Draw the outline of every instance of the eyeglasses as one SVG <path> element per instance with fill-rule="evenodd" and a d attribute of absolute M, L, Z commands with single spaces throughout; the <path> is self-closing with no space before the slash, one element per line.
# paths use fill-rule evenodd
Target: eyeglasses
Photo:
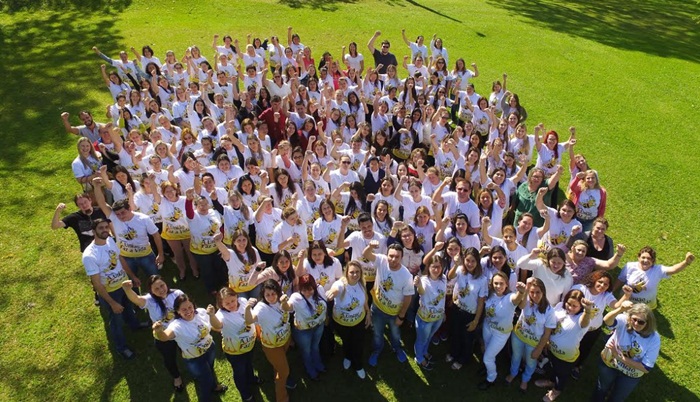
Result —
<path fill-rule="evenodd" d="M 349 161 L 343 161 L 340 163 L 344 164 L 348 164 L 348 165 L 352 163 Z"/>
<path fill-rule="evenodd" d="M 387 45 L 382 45 L 382 48 L 387 48 L 388 50 L 389 46 Z"/>
<path fill-rule="evenodd" d="M 639 319 L 634 317 L 630 317 L 631 320 L 636 324 L 642 326 L 646 324 L 646 321 L 642 319 Z"/>

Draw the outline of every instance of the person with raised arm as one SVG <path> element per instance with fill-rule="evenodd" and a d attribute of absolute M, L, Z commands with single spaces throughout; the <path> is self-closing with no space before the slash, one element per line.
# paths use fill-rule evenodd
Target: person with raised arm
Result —
<path fill-rule="evenodd" d="M 206 309 L 198 308 L 187 294 L 180 294 L 173 303 L 175 319 L 170 322 L 166 329 L 161 321 L 154 322 L 152 327 L 154 337 L 163 342 L 175 340 L 182 353 L 184 364 L 194 379 L 199 402 L 211 402 L 212 394 L 225 392 L 228 387 L 218 382 L 214 367 L 216 352 L 210 330 L 220 331 L 222 327 L 221 321 L 215 315 L 216 311 L 214 306 L 210 304 Z"/>

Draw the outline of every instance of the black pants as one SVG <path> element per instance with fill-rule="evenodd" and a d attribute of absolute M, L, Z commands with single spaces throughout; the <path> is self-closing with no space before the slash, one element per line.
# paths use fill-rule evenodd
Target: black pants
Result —
<path fill-rule="evenodd" d="M 567 383 L 570 376 L 571 371 L 574 366 L 574 362 L 567 362 L 560 359 L 550 353 L 551 362 L 553 369 L 553 380 L 555 384 L 554 389 L 558 391 L 563 391 Z"/>
<path fill-rule="evenodd" d="M 601 328 L 591 331 L 587 332 L 582 339 L 579 346 L 580 355 L 575 363 L 575 366 L 582 366 L 585 361 L 585 359 L 589 356 L 591 351 L 601 332 Z"/>
<path fill-rule="evenodd" d="M 449 329 L 450 328 L 449 336 L 450 340 L 450 355 L 459 363 L 463 365 L 468 363 L 472 359 L 473 349 L 477 334 L 477 330 L 470 332 L 467 331 L 467 325 L 474 320 L 476 314 L 472 314 L 452 304 L 452 310 Z"/>
<path fill-rule="evenodd" d="M 356 371 L 363 368 L 362 364 L 364 349 L 366 328 L 363 320 L 352 327 L 345 326 L 335 323 L 335 328 L 342 341 L 343 345 L 344 358 L 350 360 L 352 369 Z"/>
<path fill-rule="evenodd" d="M 177 364 L 176 360 L 178 352 L 178 347 L 176 341 L 173 340 L 164 342 L 158 340 L 154 340 L 155 346 L 159 353 L 162 355 L 165 367 L 169 373 L 174 379 L 180 377 L 180 373 Z"/>

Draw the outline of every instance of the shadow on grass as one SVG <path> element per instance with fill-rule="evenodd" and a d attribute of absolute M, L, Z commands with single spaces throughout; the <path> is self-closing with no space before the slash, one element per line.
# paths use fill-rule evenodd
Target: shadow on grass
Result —
<path fill-rule="evenodd" d="M 350 4 L 354 4 L 358 2 L 358 0 L 285 0 L 287 1 L 281 0 L 278 3 L 281 5 L 287 6 L 294 9 L 310 8 L 316 10 L 326 11 L 331 12 L 337 11 L 342 5 Z"/>
<path fill-rule="evenodd" d="M 70 112 L 72 125 L 78 125 L 77 112 L 84 109 L 94 111 L 104 109 L 95 100 L 85 96 L 85 88 L 102 88 L 99 66 L 101 62 L 90 49 L 97 44 L 108 54 L 116 54 L 120 35 L 114 32 L 114 18 L 108 14 L 96 13 L 92 16 L 77 11 L 34 13 L 31 18 L 16 18 L 11 22 L 0 27 L 0 53 L 8 56 L 0 65 L 0 77 L 11 78 L 5 79 L 0 87 L 0 98 L 5 99 L 0 119 L 4 135 L 0 137 L 0 173 L 14 172 L 16 167 L 26 166 L 31 160 L 31 151 L 42 146 L 48 146 L 54 149 L 66 149 L 67 144 L 75 144 L 76 137 L 66 134 L 62 126 L 60 116 L 62 111 Z M 69 165 L 71 161 L 51 160 L 45 163 L 46 167 L 60 168 Z M 97 115 L 96 120 L 103 121 L 105 117 Z"/>
<path fill-rule="evenodd" d="M 16 12 L 25 11 L 33 11 L 49 9 L 54 11 L 76 9 L 86 11 L 108 10 L 113 9 L 120 12 L 131 4 L 131 0 L 39 0 L 35 1 L 17 0 L 4 0 L 0 2 L 0 10 L 11 14 Z"/>
<path fill-rule="evenodd" d="M 668 57 L 697 62 L 700 61 L 700 27 L 694 19 L 700 15 L 700 4 L 694 0 L 647 1 L 635 0 L 631 1 L 617 0 L 608 1 L 582 0 L 561 1 L 555 0 L 534 0 L 526 2 L 511 0 L 487 0 L 492 6 L 505 9 L 516 16 L 520 16 L 542 27 L 566 34 L 591 40 L 613 47 L 625 50 L 638 51 L 663 57 Z"/>
<path fill-rule="evenodd" d="M 317 10 L 332 12 L 338 11 L 341 6 L 349 4 L 354 4 L 358 2 L 358 0 L 281 0 L 277 3 L 295 9 L 309 8 Z M 384 5 L 405 7 L 406 3 L 412 6 L 420 8 L 436 15 L 461 24 L 463 22 L 444 13 L 419 2 L 414 0 L 387 0 L 383 2 Z M 423 2 L 429 4 L 429 3 L 430 2 Z"/>

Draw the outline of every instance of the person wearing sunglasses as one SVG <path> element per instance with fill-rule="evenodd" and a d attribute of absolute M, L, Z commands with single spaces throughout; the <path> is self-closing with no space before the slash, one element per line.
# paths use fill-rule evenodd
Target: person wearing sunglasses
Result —
<path fill-rule="evenodd" d="M 608 394 L 607 401 L 623 401 L 629 396 L 640 381 L 642 377 L 652 369 L 659 355 L 661 339 L 659 334 L 656 330 L 656 321 L 653 311 L 647 304 L 641 303 L 634 304 L 626 300 L 622 305 L 605 315 L 604 322 L 606 326 L 614 328 L 614 332 L 608 340 L 601 354 L 601 360 L 599 364 L 599 374 L 594 392 L 591 401 L 605 401 Z"/>

